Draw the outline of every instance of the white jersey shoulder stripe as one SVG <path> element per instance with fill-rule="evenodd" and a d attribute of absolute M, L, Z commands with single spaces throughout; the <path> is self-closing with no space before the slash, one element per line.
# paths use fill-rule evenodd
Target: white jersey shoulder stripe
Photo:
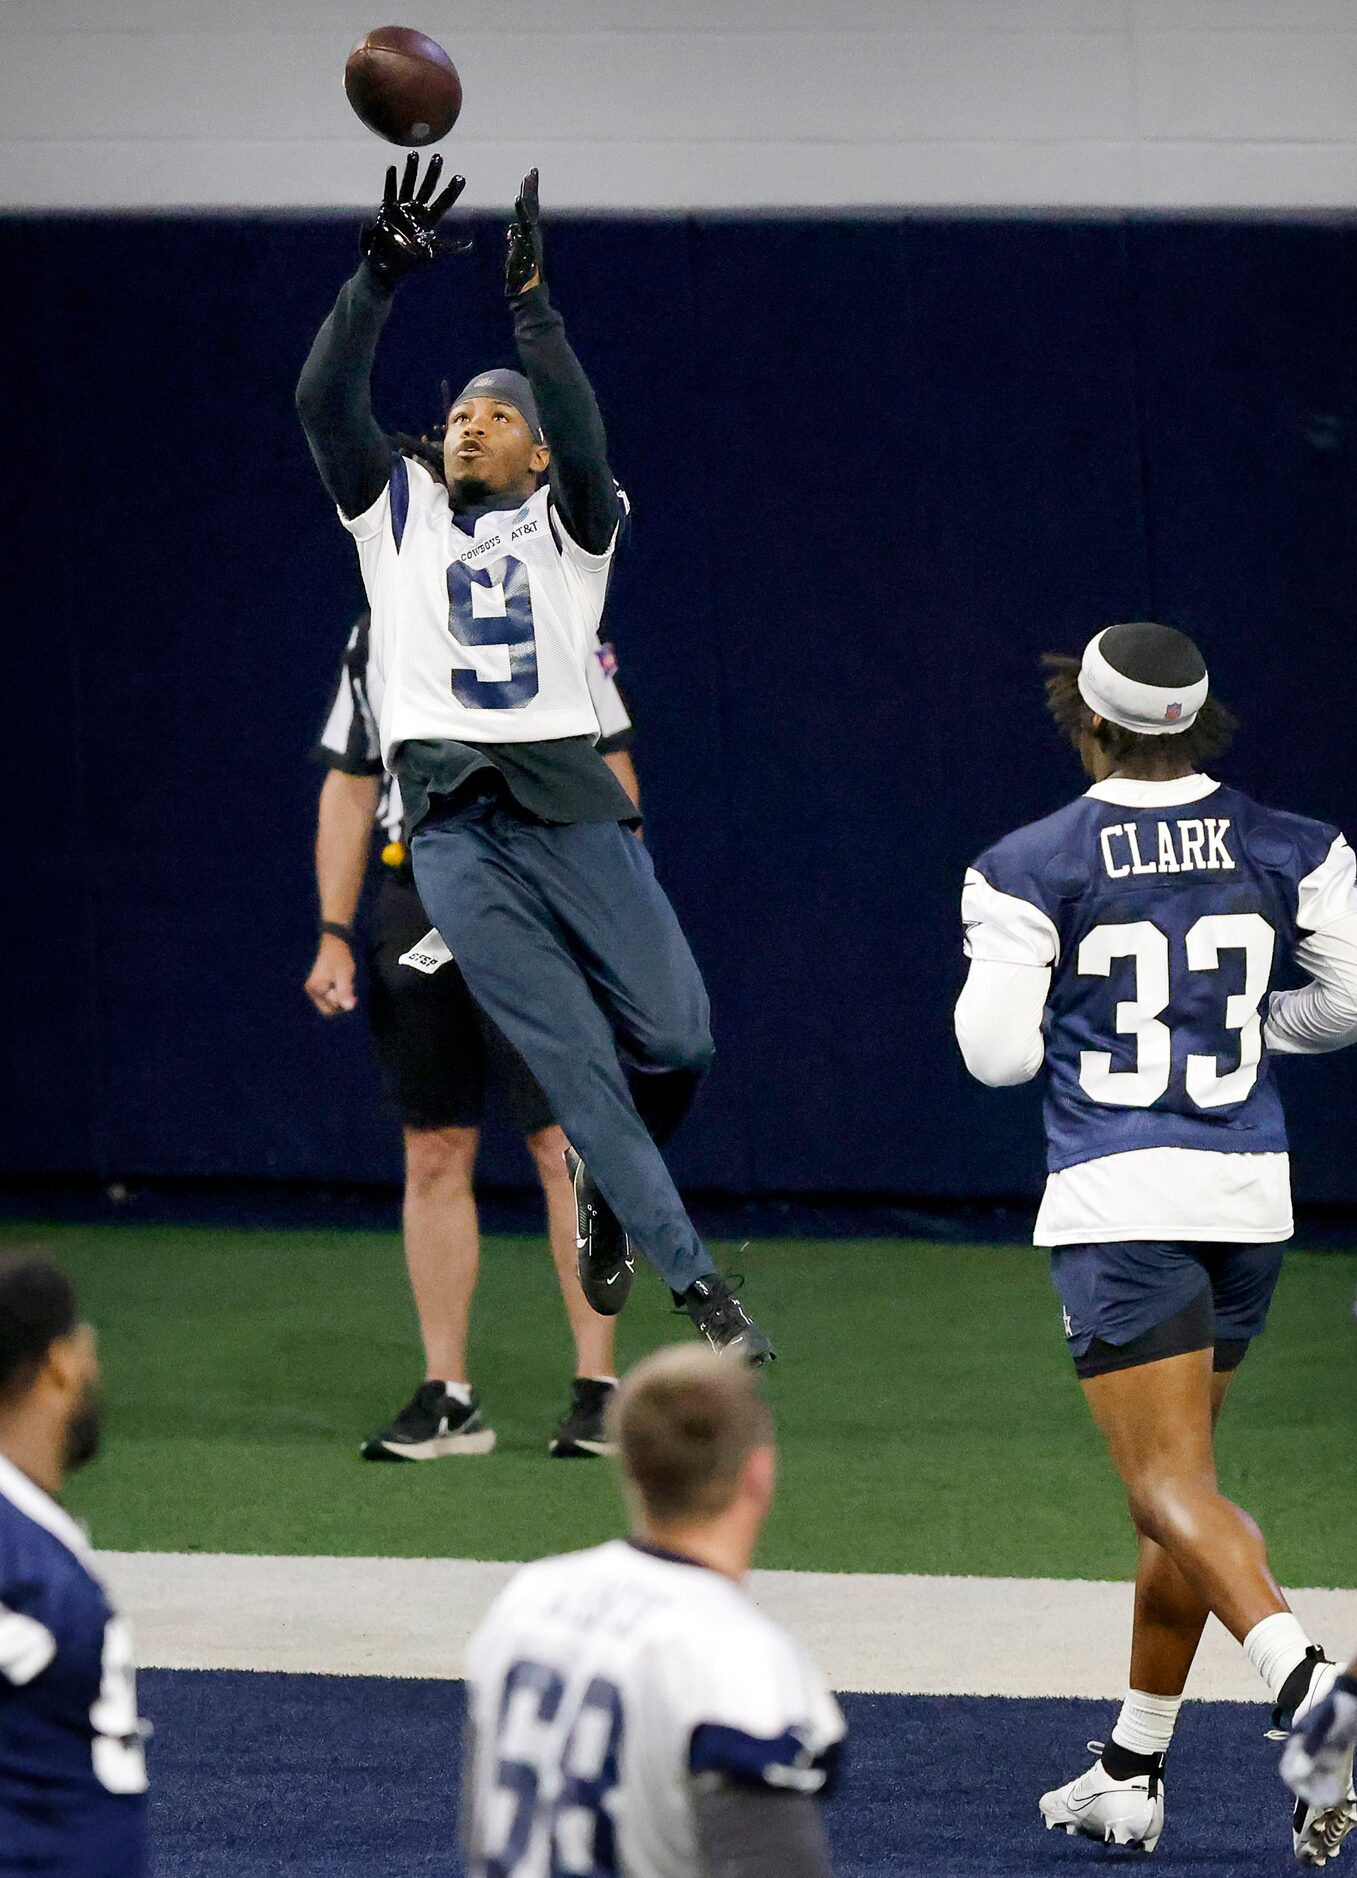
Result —
<path fill-rule="evenodd" d="M 48 1667 L 57 1653 L 57 1642 L 51 1631 L 36 1619 L 0 1604 L 0 1673 L 12 1686 L 21 1687 L 32 1681 Z"/>
<path fill-rule="evenodd" d="M 1060 959 L 1060 942 L 1057 927 L 1047 914 L 1033 903 L 995 888 L 974 868 L 966 870 L 962 898 L 962 920 L 966 928 L 965 953 L 968 958 L 1015 965 L 1052 966 Z"/>
<path fill-rule="evenodd" d="M 1319 932 L 1357 912 L 1357 857 L 1341 833 L 1334 840 L 1324 861 L 1299 882 L 1297 924 L 1304 932 Z"/>

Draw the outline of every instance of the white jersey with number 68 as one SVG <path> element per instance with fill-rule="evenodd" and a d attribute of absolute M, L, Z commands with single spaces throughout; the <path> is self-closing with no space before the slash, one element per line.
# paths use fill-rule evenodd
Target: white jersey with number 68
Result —
<path fill-rule="evenodd" d="M 694 1784 L 705 1777 L 814 1795 L 822 1789 L 845 1726 L 839 1709 L 807 1654 L 754 1606 L 737 1584 L 701 1565 L 622 1540 L 540 1562 L 517 1573 L 473 1637 L 468 1650 L 470 1737 L 466 1787 L 468 1868 L 478 1878 L 604 1878 L 690 1878 L 699 1867 L 693 1804 Z"/>
<path fill-rule="evenodd" d="M 454 521 L 446 489 L 420 462 L 399 455 L 381 496 L 357 518 L 340 518 L 355 540 L 371 612 L 371 661 L 384 760 L 390 765 L 396 745 L 414 739 L 488 743 L 542 741 L 600 733 L 585 673 L 603 614 L 613 550 L 591 555 L 570 538 L 544 484 L 520 505 L 481 516 L 470 533 Z"/>

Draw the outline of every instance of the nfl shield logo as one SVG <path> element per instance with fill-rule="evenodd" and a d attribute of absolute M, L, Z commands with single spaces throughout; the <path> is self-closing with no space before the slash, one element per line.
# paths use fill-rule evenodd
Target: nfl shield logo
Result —
<path fill-rule="evenodd" d="M 601 668 L 606 676 L 610 678 L 614 677 L 618 668 L 618 663 L 613 646 L 608 643 L 604 643 L 599 646 L 597 654 Z"/>
<path fill-rule="evenodd" d="M 1165 721 L 1172 722 L 1176 721 L 1182 716 L 1182 704 L 1179 702 L 1174 702 L 1167 707 L 1165 713 Z"/>

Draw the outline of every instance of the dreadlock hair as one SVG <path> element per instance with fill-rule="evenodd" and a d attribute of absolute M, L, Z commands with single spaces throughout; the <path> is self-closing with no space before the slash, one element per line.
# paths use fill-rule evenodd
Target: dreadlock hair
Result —
<path fill-rule="evenodd" d="M 444 414 L 443 419 L 418 436 L 398 432 L 392 440 L 398 453 L 412 457 L 423 465 L 438 482 L 446 485 L 443 449 L 447 425 L 447 416 L 453 406 L 450 382 L 444 378 L 440 383 L 440 408 Z"/>
<path fill-rule="evenodd" d="M 396 433 L 392 440 L 396 450 L 399 454 L 411 457 L 422 464 L 438 482 L 446 484 L 443 451 L 443 445 L 446 429 L 446 422 L 441 422 L 419 437 L 404 433 Z"/>
<path fill-rule="evenodd" d="M 1082 735 L 1091 736 L 1104 750 L 1120 775 L 1149 781 L 1181 773 L 1183 765 L 1194 768 L 1215 758 L 1228 748 L 1238 728 L 1238 720 L 1226 706 L 1209 694 L 1190 728 L 1178 734 L 1153 736 L 1134 732 L 1103 718 L 1095 729 L 1092 713 L 1077 688 L 1082 660 L 1064 655 L 1046 654 L 1042 656 L 1048 710 L 1057 725 L 1077 750 Z"/>

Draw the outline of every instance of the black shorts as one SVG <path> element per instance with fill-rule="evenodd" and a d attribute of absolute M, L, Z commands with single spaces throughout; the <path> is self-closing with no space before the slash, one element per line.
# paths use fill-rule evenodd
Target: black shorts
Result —
<path fill-rule="evenodd" d="M 1066 1336 L 1078 1375 L 1087 1378 L 1202 1349 L 1214 1350 L 1213 1367 L 1221 1373 L 1235 1369 L 1242 1360 L 1250 1341 L 1263 1331 L 1283 1260 L 1281 1244 L 1130 1241 L 1066 1246 L 1051 1252 L 1051 1276 L 1062 1302 Z"/>
<path fill-rule="evenodd" d="M 399 963 L 400 956 L 424 937 L 431 927 L 414 886 L 389 873 L 380 882 L 369 926 L 368 955 L 369 973 L 368 1016 L 386 1091 L 406 1128 L 478 1127 L 484 1118 L 487 1074 L 501 1095 L 511 1123 L 524 1135 L 538 1132 L 555 1122 L 548 1099 L 524 1061 L 474 1002 L 455 963 L 447 963 L 431 976 Z"/>

